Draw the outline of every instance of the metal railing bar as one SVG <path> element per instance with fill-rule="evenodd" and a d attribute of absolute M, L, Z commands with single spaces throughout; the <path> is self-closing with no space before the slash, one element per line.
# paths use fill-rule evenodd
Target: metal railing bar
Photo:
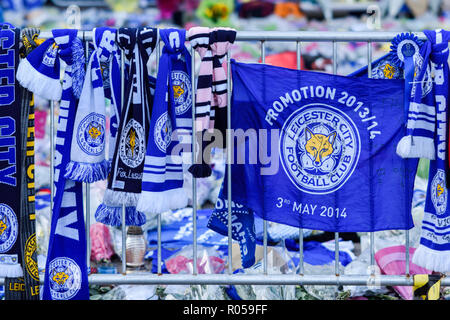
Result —
<path fill-rule="evenodd" d="M 299 274 L 303 276 L 304 270 L 304 254 L 303 233 L 303 228 L 300 227 L 299 230 Z M 299 70 L 301 70 L 301 42 L 297 41 L 296 44 L 296 48 L 297 68 Z"/>
<path fill-rule="evenodd" d="M 350 31 L 336 32 L 322 31 L 254 31 L 237 31 L 236 41 L 292 41 L 315 42 L 323 42 L 338 41 L 347 42 L 349 41 L 364 42 L 370 41 L 375 42 L 389 42 L 397 35 L 402 32 L 380 31 L 354 32 Z M 93 35 L 92 31 L 80 31 L 78 33 L 78 37 L 82 38 L 84 34 L 85 40 L 92 40 Z M 44 39 L 52 37 L 51 31 L 42 31 L 39 37 Z M 423 32 L 412 32 L 421 40 L 427 40 L 427 38 Z"/>
<path fill-rule="evenodd" d="M 228 274 L 233 274 L 232 261 L 232 197 L 231 174 L 232 152 L 231 145 L 232 147 L 231 134 L 231 62 L 230 64 L 231 56 L 231 50 L 228 50 L 227 55 L 227 134 L 226 132 L 227 140 L 227 145 L 226 149 L 227 153 L 227 197 L 228 207 L 227 205 L 228 213 Z"/>
<path fill-rule="evenodd" d="M 152 274 L 133 273 L 128 275 L 118 274 L 93 274 L 89 275 L 89 284 L 112 285 L 130 284 L 141 285 L 164 285 L 205 284 L 228 285 L 234 284 L 273 285 L 336 285 L 337 282 L 342 285 L 357 286 L 366 286 L 369 280 L 374 279 L 375 283 L 381 286 L 413 286 L 414 282 L 413 278 L 402 275 L 376 275 L 373 277 L 366 275 L 342 275 L 338 276 L 332 275 L 311 275 L 285 274 L 272 274 L 269 276 L 261 274 L 201 274 L 197 275 L 181 274 L 161 274 L 163 275 Z M 441 287 L 450 286 L 450 277 L 445 277 L 441 279 Z M 0 285 L 4 285 L 4 278 L 0 278 Z M 43 284 L 44 280 L 42 276 L 39 283 Z"/>
<path fill-rule="evenodd" d="M 339 274 L 339 265 L 340 261 L 339 256 L 339 233 L 335 231 L 335 275 L 338 276 Z M 332 56 L 333 70 L 333 74 L 336 75 L 337 73 L 337 66 L 337 42 L 333 40 L 332 45 Z"/>
<path fill-rule="evenodd" d="M 161 250 L 162 245 L 161 234 L 161 213 L 157 214 L 157 272 L 159 275 L 162 274 L 162 254 Z M 158 32 L 157 39 L 155 48 L 156 60 L 156 67 L 155 71 L 157 76 L 159 69 L 159 63 L 161 51 L 161 48 L 159 34 Z"/>
<path fill-rule="evenodd" d="M 408 276 L 410 275 L 410 256 L 409 249 L 410 251 L 409 238 L 409 230 L 405 230 L 405 264 L 405 275 Z"/>
<path fill-rule="evenodd" d="M 50 101 L 50 190 L 51 194 L 50 201 L 50 216 L 52 216 L 53 212 L 53 207 L 54 199 L 53 201 L 55 191 L 54 188 L 54 171 L 55 149 L 55 126 L 54 121 L 55 123 L 54 116 L 54 102 L 55 104 L 54 100 Z"/>
<path fill-rule="evenodd" d="M 195 51 L 193 47 L 191 47 L 191 75 L 192 97 L 192 153 L 192 161 L 195 165 L 196 143 L 196 128 L 195 105 L 195 94 L 196 90 L 195 83 Z M 197 276 L 197 212 L 197 186 L 196 179 L 192 174 L 192 201 L 193 211 L 192 215 L 193 223 L 193 274 Z"/>
<path fill-rule="evenodd" d="M 90 184 L 88 183 L 83 183 L 84 187 L 85 195 L 85 206 L 86 220 L 85 224 L 86 232 L 86 246 L 87 250 L 86 254 L 88 270 L 90 270 L 90 216 Z M 89 41 L 85 41 L 85 53 L 86 65 L 88 64 L 89 58 Z"/>
<path fill-rule="evenodd" d="M 268 238 L 267 221 L 265 218 L 263 221 L 263 271 L 265 275 L 267 275 L 268 256 L 268 247 L 267 242 Z M 265 41 L 261 41 L 260 43 L 261 49 L 261 64 L 265 64 L 266 53 L 265 48 Z"/>
<path fill-rule="evenodd" d="M 125 220 L 126 211 L 125 204 L 123 204 L 122 207 L 122 215 L 121 219 L 122 225 L 121 229 L 122 233 L 121 232 L 122 238 L 122 274 L 126 274 L 126 218 Z M 121 92 L 122 110 L 124 110 L 126 106 L 125 95 L 125 56 L 124 52 L 121 48 L 120 50 L 121 54 L 121 66 L 120 70 L 121 74 Z"/>
<path fill-rule="evenodd" d="M 371 275 L 373 276 L 375 273 L 375 267 L 374 269 L 375 263 L 375 234 L 374 232 L 370 232 L 370 265 L 374 267 L 371 268 Z M 367 41 L 367 58 L 368 74 L 368 78 L 372 78 L 372 64 L 371 66 L 372 58 L 372 43 L 371 41 Z M 369 209 L 372 210 L 372 208 Z M 370 213 L 373 214 L 373 212 Z"/>

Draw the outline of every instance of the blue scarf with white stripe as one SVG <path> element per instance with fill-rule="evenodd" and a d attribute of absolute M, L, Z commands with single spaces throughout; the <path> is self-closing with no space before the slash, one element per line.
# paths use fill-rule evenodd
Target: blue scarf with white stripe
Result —
<path fill-rule="evenodd" d="M 105 28 L 94 29 L 94 49 L 89 59 L 86 75 L 77 110 L 75 121 L 75 133 L 72 138 L 71 155 L 71 160 L 68 164 L 65 176 L 68 179 L 89 183 L 106 179 L 108 174 L 109 167 L 109 163 L 105 158 L 106 134 L 106 108 L 102 72 L 100 64 L 100 56 L 103 55 L 104 48 L 111 45 L 115 38 L 115 34 Z"/>
<path fill-rule="evenodd" d="M 150 215 L 158 214 L 168 210 L 185 207 L 188 203 L 187 195 L 183 189 L 183 157 L 189 157 L 189 153 L 182 150 L 190 149 L 192 126 L 191 57 L 185 45 L 185 30 L 169 29 L 164 29 L 159 32 L 164 45 L 159 63 L 159 68 L 156 83 L 154 102 L 151 119 L 142 183 L 142 192 L 136 209 Z"/>
<path fill-rule="evenodd" d="M 405 108 L 407 112 L 406 126 L 407 130 L 405 135 L 399 142 L 396 150 L 397 154 L 403 158 L 420 158 L 435 159 L 435 152 L 433 143 L 435 135 L 435 111 L 433 89 L 431 74 L 431 70 L 429 58 L 431 50 L 431 46 L 429 41 L 422 44 L 420 48 L 415 42 L 408 39 L 406 45 L 402 45 L 401 38 L 399 44 L 392 53 L 394 57 L 398 56 L 397 63 L 404 68 L 405 88 Z"/>
<path fill-rule="evenodd" d="M 55 150 L 54 185 L 55 189 L 50 236 L 45 272 L 43 295 L 43 300 L 89 300 L 89 294 L 85 227 L 83 210 L 82 183 L 64 178 L 64 171 L 70 159 L 70 153 L 77 103 L 72 86 L 73 78 L 75 74 L 74 70 L 80 70 L 80 65 L 84 65 L 84 50 L 81 42 L 77 37 L 77 30 L 53 30 L 54 41 L 59 47 L 59 57 L 67 63 L 64 76 L 62 97 L 61 101 Z"/>
<path fill-rule="evenodd" d="M 448 42 L 450 39 L 450 32 L 442 30 L 431 31 L 425 30 L 424 32 L 428 38 L 431 46 L 431 52 L 430 59 L 434 66 L 434 94 L 436 117 L 436 137 L 433 145 L 437 159 L 430 161 L 430 167 L 424 215 L 422 223 L 422 231 L 420 243 L 412 258 L 412 262 L 418 265 L 433 271 L 442 272 L 450 272 L 450 211 L 448 189 L 446 181 L 446 167 L 448 142 L 447 139 L 447 121 L 448 85 L 449 87 L 448 78 L 449 68 L 447 60 L 449 55 Z"/>

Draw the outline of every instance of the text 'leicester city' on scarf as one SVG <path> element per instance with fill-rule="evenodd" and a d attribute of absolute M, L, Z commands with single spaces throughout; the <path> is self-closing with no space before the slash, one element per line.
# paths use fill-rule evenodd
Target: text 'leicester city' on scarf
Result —
<path fill-rule="evenodd" d="M 151 28 L 122 28 L 118 30 L 117 39 L 118 44 L 124 52 L 126 58 L 129 62 L 128 74 L 125 92 L 124 104 L 119 125 L 114 153 L 112 160 L 110 173 L 108 177 L 108 183 L 103 202 L 98 208 L 95 214 L 96 221 L 109 225 L 116 226 L 122 225 L 122 206 L 125 206 L 125 217 L 126 225 L 143 225 L 146 220 L 145 214 L 135 209 L 141 192 L 144 161 L 152 105 L 153 101 L 150 90 L 148 70 L 146 65 L 157 41 L 157 29 Z"/>
<path fill-rule="evenodd" d="M 20 192 L 22 177 L 22 135 L 26 133 L 21 129 L 21 120 L 22 114 L 20 100 L 20 87 L 15 75 L 19 60 L 19 45 L 20 29 L 3 23 L 0 27 L 0 35 L 2 39 L 0 50 L 0 71 L 2 75 L 0 90 L 0 210 L 0 277 L 16 278 L 23 276 L 21 263 L 22 259 L 19 235 L 21 201 Z"/>
<path fill-rule="evenodd" d="M 189 159 L 189 152 L 182 152 L 191 144 L 192 117 L 191 64 L 191 56 L 185 46 L 185 30 L 169 29 L 159 30 L 161 39 L 164 43 L 156 82 L 155 95 L 151 119 L 148 141 L 145 158 L 144 173 L 142 181 L 142 193 L 138 203 L 137 210 L 152 215 L 158 214 L 168 210 L 185 207 L 189 201 L 183 186 L 183 157 Z M 175 151 L 177 144 L 181 150 Z"/>
<path fill-rule="evenodd" d="M 232 184 L 232 201 L 246 206 L 264 219 L 297 227 L 336 232 L 363 232 L 393 229 L 410 229 L 413 225 L 410 209 L 417 159 L 401 159 L 395 152 L 398 141 L 405 135 L 403 106 L 404 84 L 402 80 L 389 80 L 346 77 L 306 71 L 300 71 L 265 65 L 232 62 L 233 92 L 231 110 L 231 126 L 234 131 L 233 162 L 231 166 Z M 223 189 L 223 196 L 228 197 L 226 180 Z"/>

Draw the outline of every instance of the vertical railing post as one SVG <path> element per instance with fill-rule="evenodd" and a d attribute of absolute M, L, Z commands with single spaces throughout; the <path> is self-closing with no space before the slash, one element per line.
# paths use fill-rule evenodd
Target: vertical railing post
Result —
<path fill-rule="evenodd" d="M 87 258 L 87 262 L 88 270 L 90 270 L 90 250 L 91 246 L 90 235 L 90 218 L 91 220 L 90 213 L 90 184 L 88 183 L 83 183 L 84 187 L 85 201 L 85 208 L 86 218 L 85 222 L 86 226 L 86 238 Z M 89 57 L 89 41 L 85 39 L 85 36 L 83 31 L 83 39 L 85 42 L 85 53 L 86 65 L 88 65 Z"/>
<path fill-rule="evenodd" d="M 303 229 L 301 226 L 299 229 L 299 274 L 303 276 L 304 270 L 304 254 L 303 233 Z M 301 44 L 298 40 L 296 43 L 296 48 L 297 68 L 299 70 L 301 70 Z"/>
<path fill-rule="evenodd" d="M 268 255 L 267 238 L 267 232 L 268 234 L 267 225 L 267 221 L 265 218 L 263 221 L 263 270 L 264 274 L 267 274 Z M 265 64 L 266 53 L 265 50 L 265 41 L 261 41 L 261 64 Z"/>
<path fill-rule="evenodd" d="M 50 209 L 51 216 L 53 213 L 53 209 L 54 187 L 54 171 L 55 149 L 55 138 L 54 117 L 54 102 L 52 99 L 50 102 L 50 193 L 51 191 L 50 203 L 51 211 Z"/>
<path fill-rule="evenodd" d="M 340 271 L 339 270 L 339 265 L 340 261 L 339 256 L 339 233 L 335 231 L 335 272 L 336 276 L 338 276 Z M 333 74 L 337 75 L 337 42 L 333 40 L 332 45 L 333 65 Z"/>
<path fill-rule="evenodd" d="M 162 245 L 161 236 L 161 214 L 163 213 L 158 213 L 157 216 L 157 272 L 158 274 L 162 274 L 162 255 L 161 250 Z M 156 56 L 156 77 L 157 77 L 159 70 L 159 63 L 161 51 L 160 39 L 159 34 L 159 30 L 158 30 L 155 50 Z"/>
<path fill-rule="evenodd" d="M 195 164 L 196 158 L 196 119 L 195 112 L 196 114 L 195 105 L 195 94 L 196 90 L 195 83 L 195 50 L 191 45 L 191 75 L 192 97 L 192 163 Z M 193 223 L 193 274 L 197 276 L 197 187 L 196 178 L 192 175 L 192 201 L 193 211 L 192 215 Z M 201 144 L 201 140 L 199 143 Z"/>
<path fill-rule="evenodd" d="M 122 204 L 122 213 L 121 217 L 122 227 L 121 232 L 122 230 L 122 274 L 126 274 L 126 211 L 125 204 Z M 126 107 L 127 102 L 125 100 L 125 55 L 123 49 L 121 49 L 121 101 L 122 109 L 123 111 Z"/>
<path fill-rule="evenodd" d="M 230 62 L 231 58 L 231 50 L 228 50 L 227 55 L 227 130 L 226 134 L 227 140 L 227 145 L 226 149 L 227 153 L 227 195 L 228 223 L 228 273 L 231 275 L 233 271 L 232 268 L 232 206 L 231 167 L 232 160 L 232 156 L 231 125 L 231 66 Z"/>
<path fill-rule="evenodd" d="M 374 259 L 375 253 L 375 241 L 374 232 L 370 232 L 370 258 L 371 272 L 373 276 L 375 273 L 375 257 Z M 368 40 L 367 45 L 367 56 L 368 74 L 368 78 L 372 78 L 372 64 L 371 66 L 372 58 L 372 42 Z M 370 210 L 372 210 L 372 208 L 370 205 Z M 372 211 L 371 214 L 372 216 Z"/>

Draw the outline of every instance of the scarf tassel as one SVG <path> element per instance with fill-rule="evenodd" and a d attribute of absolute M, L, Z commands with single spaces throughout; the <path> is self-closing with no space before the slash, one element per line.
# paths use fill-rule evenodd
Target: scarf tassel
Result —
<path fill-rule="evenodd" d="M 448 272 L 450 269 L 450 253 L 441 251 L 436 251 L 422 245 L 420 245 L 416 250 L 412 258 L 412 263 L 416 264 L 426 269 L 431 270 L 438 272 Z"/>
<path fill-rule="evenodd" d="M 15 278 L 19 277 L 23 277 L 23 270 L 20 264 L 0 264 L 0 274 L 2 277 Z"/>
<path fill-rule="evenodd" d="M 27 59 L 23 59 L 19 64 L 18 69 L 16 76 L 17 79 L 21 85 L 37 95 L 49 100 L 58 101 L 61 99 L 62 92 L 62 88 L 60 80 L 51 78 L 37 71 L 30 63 Z"/>
<path fill-rule="evenodd" d="M 399 156 L 403 158 L 426 158 L 431 160 L 435 160 L 435 152 L 434 145 L 431 139 L 424 137 L 407 135 L 409 136 L 402 137 L 398 144 L 396 151 Z"/>
<path fill-rule="evenodd" d="M 139 193 L 126 192 L 108 189 L 106 189 L 103 202 L 107 205 L 110 206 L 122 206 L 122 204 L 126 206 L 127 207 L 136 207 L 137 204 L 139 199 L 140 195 Z"/>
<path fill-rule="evenodd" d="M 188 204 L 188 197 L 184 191 L 179 189 L 171 189 L 163 191 L 153 192 L 148 191 L 144 192 L 140 195 L 140 199 L 136 208 L 139 211 L 146 212 L 150 214 L 157 214 L 168 211 L 174 208 L 185 208 Z"/>
<path fill-rule="evenodd" d="M 122 207 L 115 207 L 107 206 L 104 204 L 100 204 L 96 211 L 95 216 L 96 221 L 100 222 L 104 224 L 117 227 L 122 225 Z M 134 207 L 125 207 L 125 221 L 126 225 L 131 226 L 141 226 L 146 223 L 146 218 L 145 214 L 139 211 Z"/>
<path fill-rule="evenodd" d="M 110 161 L 104 160 L 98 163 L 86 163 L 70 161 L 67 165 L 66 170 L 64 177 L 71 180 L 77 181 L 81 181 L 87 183 L 92 183 L 96 181 L 108 179 L 107 178 L 110 168 Z"/>

